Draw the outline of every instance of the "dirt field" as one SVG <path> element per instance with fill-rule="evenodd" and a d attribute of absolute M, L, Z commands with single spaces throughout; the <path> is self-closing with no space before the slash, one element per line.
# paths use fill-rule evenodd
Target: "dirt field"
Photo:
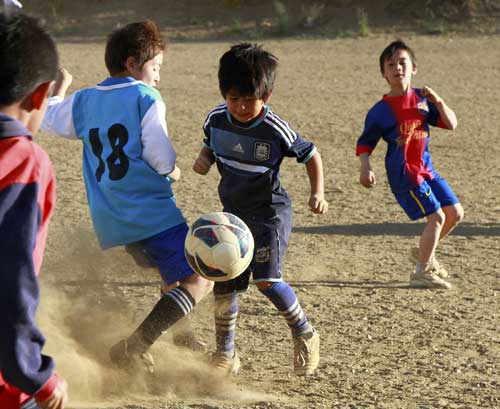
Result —
<path fill-rule="evenodd" d="M 316 376 L 304 379 L 292 375 L 291 339 L 284 321 L 254 287 L 241 299 L 237 343 L 242 359 L 242 372 L 233 382 L 214 377 L 201 356 L 173 347 L 168 334 L 151 350 L 159 366 L 154 380 L 129 376 L 110 368 L 106 352 L 112 343 L 135 328 L 159 296 L 157 273 L 137 268 L 121 248 L 101 253 L 97 246 L 88 213 L 81 171 L 81 144 L 43 135 L 37 138 L 55 163 L 58 185 L 58 206 L 52 223 L 42 278 L 42 304 L 38 320 L 48 339 L 46 351 L 56 357 L 59 370 L 70 382 L 71 408 L 134 409 L 201 409 L 458 408 L 479 409 L 500 407 L 500 211 L 499 76 L 498 53 L 500 37 L 406 37 L 416 51 L 420 64 L 415 86 L 429 85 L 442 95 L 458 116 L 460 127 L 453 133 L 433 129 L 431 149 L 435 166 L 457 192 L 466 212 L 465 220 L 439 248 L 438 257 L 451 273 L 451 291 L 414 290 L 406 286 L 412 266 L 408 259 L 409 248 L 416 244 L 423 224 L 411 223 L 395 202 L 386 182 L 383 161 L 385 146 L 381 143 L 372 157 L 379 184 L 370 192 L 358 184 L 358 162 L 353 150 L 367 111 L 387 89 L 378 71 L 378 54 L 393 37 L 358 39 L 266 41 L 265 45 L 281 59 L 279 78 L 270 106 L 296 129 L 316 143 L 323 157 L 329 213 L 321 218 L 307 211 L 308 183 L 304 167 L 291 160 L 283 164 L 282 181 L 294 200 L 294 228 L 285 265 L 285 279 L 293 286 L 308 316 L 321 334 L 322 359 Z M 175 187 L 176 199 L 190 222 L 203 213 L 219 210 L 216 189 L 218 176 L 213 169 L 204 179 L 190 171 L 202 139 L 201 126 L 207 112 L 220 101 L 216 73 L 218 59 L 229 43 L 172 43 L 164 65 L 160 90 L 167 104 L 169 132 L 177 150 L 183 178 Z M 93 85 L 104 78 L 103 43 L 71 42 L 60 43 L 63 64 L 75 75 L 72 90 Z M 201 339 L 212 349 L 214 342 L 211 299 L 198 306 L 193 323 Z"/>

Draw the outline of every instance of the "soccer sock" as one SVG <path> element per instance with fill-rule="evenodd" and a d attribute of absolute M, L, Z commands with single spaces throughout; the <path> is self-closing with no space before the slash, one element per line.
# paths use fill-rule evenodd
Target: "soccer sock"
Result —
<path fill-rule="evenodd" d="M 195 300 L 187 290 L 180 286 L 166 293 L 157 303 L 149 314 L 136 330 L 127 340 L 129 352 L 136 353 L 142 353 L 148 350 L 161 334 L 179 320 L 188 314 L 195 307 Z"/>
<path fill-rule="evenodd" d="M 428 262 L 417 262 L 416 265 L 415 272 L 418 274 L 424 272 L 426 269 L 432 265 L 432 260 Z"/>
<path fill-rule="evenodd" d="M 312 327 L 309 323 L 292 288 L 285 282 L 281 281 L 275 283 L 265 290 L 260 290 L 276 307 L 287 321 L 287 323 L 291 330 L 294 337 L 313 331 Z"/>
<path fill-rule="evenodd" d="M 225 295 L 215 295 L 215 309 L 214 313 L 216 332 L 216 348 L 217 352 L 224 353 L 232 357 L 235 349 L 235 335 L 236 323 L 238 315 L 238 307 L 237 292 Z"/>

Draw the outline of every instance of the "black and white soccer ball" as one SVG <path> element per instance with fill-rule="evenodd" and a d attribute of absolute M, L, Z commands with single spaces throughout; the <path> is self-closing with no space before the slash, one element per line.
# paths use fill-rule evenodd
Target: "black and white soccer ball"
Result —
<path fill-rule="evenodd" d="M 204 215 L 197 219 L 190 228 L 185 241 L 185 256 L 191 267 L 202 276 L 211 281 L 225 281 L 235 278 L 247 269 L 253 257 L 254 247 L 253 235 L 247 225 L 239 218 L 231 213 L 221 212 L 216 212 Z"/>

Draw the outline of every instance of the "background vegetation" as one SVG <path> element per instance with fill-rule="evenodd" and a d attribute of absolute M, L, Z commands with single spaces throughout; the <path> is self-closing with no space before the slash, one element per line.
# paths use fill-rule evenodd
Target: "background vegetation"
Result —
<path fill-rule="evenodd" d="M 256 38 L 274 36 L 367 36 L 374 32 L 387 31 L 412 32 L 424 34 L 442 34 L 452 32 L 491 34 L 500 34 L 500 0 L 379 0 L 375 2 L 368 0 L 220 0 L 141 0 L 87 0 L 83 3 L 70 0 L 24 0 L 26 9 L 44 16 L 52 26 L 54 32 L 63 35 L 87 35 L 103 36 L 115 26 L 135 20 L 152 18 L 175 39 L 184 40 L 217 39 L 236 37 Z"/>

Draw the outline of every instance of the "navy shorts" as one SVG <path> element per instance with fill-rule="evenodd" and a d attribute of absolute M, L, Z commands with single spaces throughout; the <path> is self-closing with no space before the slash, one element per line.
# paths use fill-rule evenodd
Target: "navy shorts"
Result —
<path fill-rule="evenodd" d="M 148 259 L 157 267 L 164 282 L 168 285 L 172 284 L 193 274 L 194 272 L 189 265 L 185 257 L 184 250 L 185 239 L 189 228 L 186 223 L 182 223 L 149 238 L 137 242 L 137 245 L 141 247 L 147 255 Z"/>
<path fill-rule="evenodd" d="M 251 276 L 254 283 L 267 281 L 274 282 L 282 281 L 282 265 L 287 248 L 292 227 L 292 208 L 285 208 L 279 212 L 276 216 L 263 218 L 258 216 L 243 217 L 238 215 L 249 227 L 254 237 L 254 256 L 248 269 L 235 279 L 224 282 L 216 282 L 214 286 L 214 293 L 221 295 L 236 292 L 242 292 L 247 290 Z"/>
<path fill-rule="evenodd" d="M 425 180 L 417 187 L 406 192 L 395 194 L 397 200 L 408 216 L 412 220 L 417 220 L 434 213 L 443 207 L 456 205 L 459 201 L 455 194 L 444 178 L 438 175 L 433 180 Z"/>

